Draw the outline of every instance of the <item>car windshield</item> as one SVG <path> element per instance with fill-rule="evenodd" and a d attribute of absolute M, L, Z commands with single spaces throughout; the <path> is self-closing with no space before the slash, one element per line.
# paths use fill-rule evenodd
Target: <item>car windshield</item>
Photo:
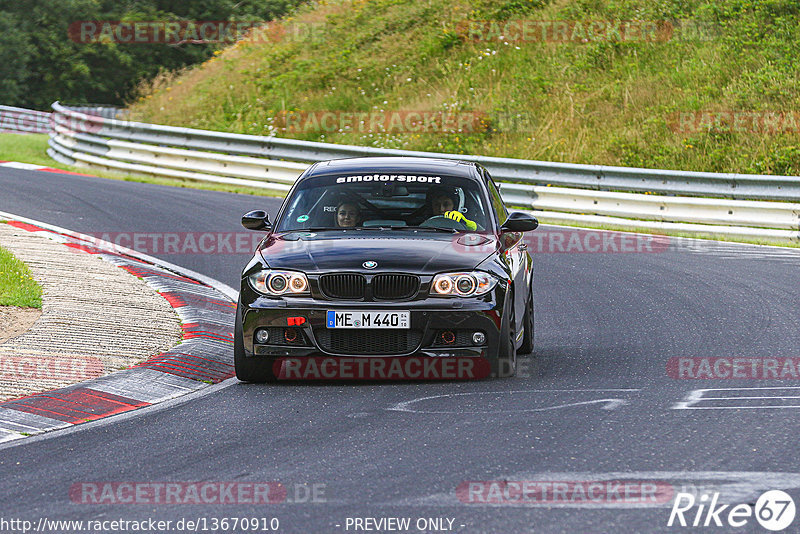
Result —
<path fill-rule="evenodd" d="M 277 226 L 277 232 L 308 230 L 360 228 L 401 228 L 416 227 L 454 231 L 469 231 L 484 230 L 489 226 L 486 205 L 478 182 L 469 178 L 445 176 L 424 176 L 409 174 L 362 174 L 342 176 L 323 176 L 306 179 L 295 189 Z"/>

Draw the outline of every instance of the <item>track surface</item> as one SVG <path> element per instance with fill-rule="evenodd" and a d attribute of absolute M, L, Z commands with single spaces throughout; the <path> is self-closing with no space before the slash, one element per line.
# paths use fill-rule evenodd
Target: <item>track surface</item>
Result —
<path fill-rule="evenodd" d="M 676 487 L 715 485 L 723 502 L 752 502 L 763 490 L 784 488 L 800 505 L 799 408 L 680 410 L 672 408 L 694 389 L 798 386 L 797 380 L 676 380 L 667 376 L 666 365 L 670 357 L 800 357 L 798 259 L 748 247 L 728 258 L 719 251 L 612 254 L 536 254 L 536 352 L 523 358 L 520 375 L 512 379 L 469 383 L 324 385 L 298 384 L 267 386 L 236 384 L 187 403 L 0 450 L 0 519 L 144 519 L 169 520 L 232 517 L 279 517 L 282 532 L 346 532 L 347 517 L 390 517 L 451 517 L 456 532 L 654 532 L 698 530 L 667 526 L 670 507 L 593 506 L 489 506 L 459 502 L 455 490 L 463 481 L 506 480 L 666 480 Z M 121 232 L 240 232 L 239 217 L 250 209 L 263 208 L 275 214 L 280 200 L 0 168 L 0 209 L 86 233 Z M 293 493 L 294 484 L 324 484 L 324 502 L 263 505 L 92 505 L 71 503 L 68 490 L 74 483 L 107 482 L 281 481 Z M 237 287 L 239 271 L 249 254 L 154 254 Z M 763 532 L 753 519 L 737 532 Z M 734 405 L 755 405 L 761 401 L 736 401 Z M 791 395 L 777 390 L 759 390 L 774 395 Z M 723 394 L 751 396 L 748 392 L 730 391 Z"/>

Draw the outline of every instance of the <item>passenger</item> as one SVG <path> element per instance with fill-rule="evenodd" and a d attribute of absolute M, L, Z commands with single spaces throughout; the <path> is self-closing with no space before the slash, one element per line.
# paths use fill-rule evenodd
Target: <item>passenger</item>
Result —
<path fill-rule="evenodd" d="M 361 223 L 361 214 L 358 205 L 354 202 L 350 200 L 344 200 L 337 205 L 336 212 L 336 222 L 338 227 L 345 228 L 354 227 Z"/>

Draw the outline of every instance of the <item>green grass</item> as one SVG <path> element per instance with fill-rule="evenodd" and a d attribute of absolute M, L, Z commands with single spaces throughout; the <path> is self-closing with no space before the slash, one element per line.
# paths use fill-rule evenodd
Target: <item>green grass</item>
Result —
<path fill-rule="evenodd" d="M 278 136 L 380 147 L 510 157 L 551 161 L 704 171 L 800 175 L 800 136 L 796 133 L 728 133 L 718 129 L 697 133 L 676 133 L 670 126 L 678 112 L 713 110 L 786 112 L 800 108 L 800 3 L 784 0 L 418 0 L 335 0 L 308 3 L 285 22 L 325 24 L 322 38 L 278 42 L 240 42 L 203 64 L 181 72 L 169 73 L 140 88 L 140 98 L 129 106 L 135 119 L 166 124 L 251 134 L 275 133 L 275 119 L 284 111 L 377 111 L 410 110 L 475 111 L 485 113 L 491 128 L 484 132 L 450 134 L 322 132 L 291 134 L 277 130 Z M 518 20 L 522 19 L 576 21 L 689 20 L 698 25 L 713 25 L 714 33 L 657 42 L 592 42 L 584 43 L 473 41 L 458 26 L 465 20 Z M 515 131 L 502 121 L 517 114 L 528 120 Z"/>
<path fill-rule="evenodd" d="M 0 247 L 0 306 L 10 306 L 42 309 L 42 290 L 38 283 L 31 277 L 30 272 L 26 265 L 15 257 L 8 251 Z"/>
<path fill-rule="evenodd" d="M 4 133 L 0 135 L 0 160 L 37 164 L 45 166 L 49 166 L 54 161 L 46 155 L 48 135 L 44 134 L 16 134 Z"/>

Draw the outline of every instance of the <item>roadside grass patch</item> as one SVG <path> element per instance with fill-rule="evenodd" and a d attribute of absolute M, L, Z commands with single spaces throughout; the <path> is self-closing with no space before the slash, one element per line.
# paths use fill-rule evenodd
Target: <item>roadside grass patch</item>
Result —
<path fill-rule="evenodd" d="M 42 290 L 38 283 L 33 279 L 27 266 L 4 248 L 0 247 L 0 306 L 9 306 L 42 309 Z"/>
<path fill-rule="evenodd" d="M 2 133 L 0 136 L 0 160 L 28 163 L 48 166 L 54 161 L 46 155 L 48 136 L 45 134 L 22 134 Z"/>

